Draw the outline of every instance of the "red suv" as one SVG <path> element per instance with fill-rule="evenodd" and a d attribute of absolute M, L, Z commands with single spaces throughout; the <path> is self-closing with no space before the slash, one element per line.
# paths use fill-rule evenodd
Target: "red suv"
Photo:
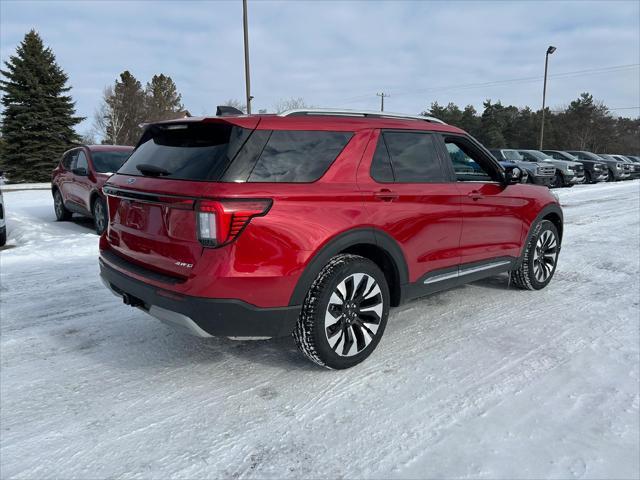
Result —
<path fill-rule="evenodd" d="M 129 146 L 105 145 L 94 145 L 90 146 L 80 146 L 64 153 L 61 160 L 52 173 L 52 192 L 54 199 L 54 208 L 57 220 L 62 221 L 69 220 L 74 213 L 93 218 L 96 232 L 101 235 L 106 228 L 108 221 L 105 201 L 102 188 L 107 179 L 122 166 L 134 149 Z"/>
<path fill-rule="evenodd" d="M 542 289 L 554 275 L 562 238 L 563 216 L 556 197 L 545 187 L 521 184 L 518 167 L 503 168 L 481 144 L 459 129 L 432 118 L 399 116 L 383 113 L 296 110 L 277 115 L 226 116 L 172 121 L 148 125 L 133 155 L 104 187 L 109 209 L 109 227 L 100 240 L 100 264 L 102 281 L 128 305 L 140 308 L 157 318 L 201 336 L 270 337 L 293 334 L 299 349 L 313 361 L 328 368 L 348 368 L 364 360 L 375 349 L 385 329 L 389 308 L 431 293 L 504 272 L 511 272 L 514 283 L 525 289 Z"/>

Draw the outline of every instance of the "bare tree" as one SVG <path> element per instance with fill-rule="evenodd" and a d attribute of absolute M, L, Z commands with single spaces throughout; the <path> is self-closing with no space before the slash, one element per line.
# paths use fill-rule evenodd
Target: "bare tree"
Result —
<path fill-rule="evenodd" d="M 246 113 L 246 105 L 240 101 L 236 99 L 229 99 L 222 103 L 223 106 L 227 106 L 235 108 L 238 110 L 243 111 L 241 112 Z"/>
<path fill-rule="evenodd" d="M 301 97 L 291 97 L 286 99 L 282 99 L 274 104 L 274 109 L 276 113 L 281 113 L 288 110 L 301 109 L 308 108 L 312 108 L 312 106 L 305 103 L 304 99 Z"/>
<path fill-rule="evenodd" d="M 127 113 L 122 109 L 118 108 L 118 104 L 112 101 L 114 97 L 114 91 L 112 86 L 108 86 L 104 88 L 102 101 L 100 105 L 94 113 L 93 127 L 95 132 L 102 137 L 102 143 L 109 144 L 119 144 L 124 130 Z"/>

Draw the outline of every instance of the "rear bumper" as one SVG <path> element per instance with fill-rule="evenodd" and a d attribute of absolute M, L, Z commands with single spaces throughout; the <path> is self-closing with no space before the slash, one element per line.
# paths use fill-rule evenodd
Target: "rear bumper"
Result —
<path fill-rule="evenodd" d="M 160 289 L 130 277 L 116 270 L 100 259 L 100 275 L 103 282 L 114 294 L 122 298 L 126 303 L 139 308 L 163 322 L 198 336 L 261 337 L 277 337 L 289 335 L 293 330 L 300 312 L 301 306 L 290 306 L 274 308 L 260 308 L 240 300 L 207 298 L 187 296 Z"/>

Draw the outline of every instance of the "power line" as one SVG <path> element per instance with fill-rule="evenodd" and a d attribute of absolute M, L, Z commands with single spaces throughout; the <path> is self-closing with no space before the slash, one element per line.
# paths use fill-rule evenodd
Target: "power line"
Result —
<path fill-rule="evenodd" d="M 535 82 L 541 80 L 543 76 L 533 76 L 531 77 L 525 77 L 485 82 L 436 87 L 424 89 L 394 93 L 394 96 L 398 96 L 431 92 L 450 91 L 469 89 L 483 87 L 488 87 L 521 83 Z M 593 75 L 617 72 L 629 69 L 634 69 L 640 67 L 640 62 L 633 64 L 628 64 L 611 66 L 565 72 L 549 75 L 548 78 L 568 78 L 576 76 Z M 351 97 L 340 102 L 342 104 L 354 103 L 358 101 L 370 98 L 370 94 L 355 97 Z"/>

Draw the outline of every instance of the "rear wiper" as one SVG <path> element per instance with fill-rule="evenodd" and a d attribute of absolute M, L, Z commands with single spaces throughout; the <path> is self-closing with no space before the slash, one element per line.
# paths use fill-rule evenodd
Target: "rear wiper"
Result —
<path fill-rule="evenodd" d="M 151 164 L 139 164 L 135 166 L 143 175 L 148 176 L 163 176 L 170 175 L 171 172 L 161 167 L 156 166 Z"/>

